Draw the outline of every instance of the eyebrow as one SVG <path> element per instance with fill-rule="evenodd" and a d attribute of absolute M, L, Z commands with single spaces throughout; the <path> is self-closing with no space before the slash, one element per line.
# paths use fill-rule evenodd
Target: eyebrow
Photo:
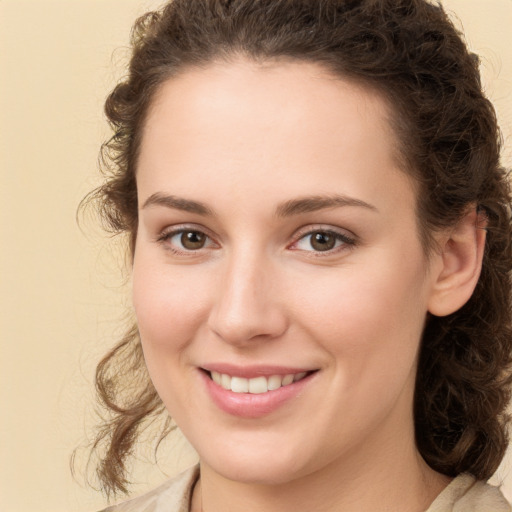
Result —
<path fill-rule="evenodd" d="M 276 215 L 279 217 L 286 217 L 325 209 L 348 206 L 365 208 L 376 212 L 378 211 L 376 207 L 358 199 L 342 195 L 336 195 L 324 196 L 310 196 L 287 201 L 278 206 L 276 210 Z"/>
<path fill-rule="evenodd" d="M 287 201 L 278 205 L 274 214 L 278 217 L 287 217 L 332 208 L 351 206 L 366 208 L 372 211 L 378 211 L 376 207 L 359 199 L 337 194 L 328 196 L 308 196 Z M 214 211 L 205 204 L 200 202 L 187 199 L 171 195 L 166 195 L 158 192 L 151 195 L 144 203 L 140 209 L 144 209 L 151 206 L 163 206 L 167 208 L 175 209 L 210 217 L 216 216 Z"/>
<path fill-rule="evenodd" d="M 144 203 L 141 208 L 142 209 L 152 206 L 163 206 L 168 208 L 180 210 L 205 216 L 214 216 L 214 212 L 207 206 L 203 203 L 170 195 L 165 195 L 157 192 L 151 195 Z"/>

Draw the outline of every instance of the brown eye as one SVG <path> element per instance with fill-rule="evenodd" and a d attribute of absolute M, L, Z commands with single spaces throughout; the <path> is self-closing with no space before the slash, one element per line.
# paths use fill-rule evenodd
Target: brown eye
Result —
<path fill-rule="evenodd" d="M 322 231 L 317 232 L 310 233 L 310 244 L 313 249 L 317 251 L 325 251 L 330 250 L 334 248 L 336 243 L 336 238 L 333 234 Z"/>
<path fill-rule="evenodd" d="M 197 250 L 203 248 L 205 244 L 206 240 L 206 234 L 196 231 L 184 231 L 181 235 L 180 240 L 181 244 L 185 249 L 190 250 Z"/>
<path fill-rule="evenodd" d="M 308 232 L 304 235 L 294 244 L 293 248 L 303 251 L 313 253 L 322 253 L 333 254 L 342 250 L 351 248 L 356 245 L 355 239 L 343 233 L 339 233 L 333 230 L 316 229 Z"/>

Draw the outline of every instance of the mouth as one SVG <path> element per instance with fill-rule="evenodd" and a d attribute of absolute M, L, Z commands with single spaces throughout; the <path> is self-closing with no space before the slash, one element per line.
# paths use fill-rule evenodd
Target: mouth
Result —
<path fill-rule="evenodd" d="M 278 410 L 287 403 L 296 403 L 292 399 L 303 395 L 306 389 L 310 389 L 319 369 L 310 370 L 306 368 L 265 365 L 247 366 L 238 366 L 222 363 L 218 363 L 199 368 L 208 394 L 214 404 L 224 412 L 240 418 L 253 419 L 264 417 Z"/>
<path fill-rule="evenodd" d="M 276 390 L 290 385 L 303 379 L 314 372 L 311 371 L 280 375 L 278 374 L 267 376 L 259 376 L 252 378 L 246 378 L 237 376 L 233 376 L 215 371 L 209 371 L 205 370 L 211 380 L 224 389 L 236 393 L 240 393 L 261 394 Z"/>

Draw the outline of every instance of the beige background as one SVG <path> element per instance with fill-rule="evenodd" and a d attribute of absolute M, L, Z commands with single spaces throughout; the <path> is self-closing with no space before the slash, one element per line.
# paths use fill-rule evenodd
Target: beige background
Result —
<path fill-rule="evenodd" d="M 127 45 L 129 29 L 136 16 L 161 3 L 155 0 L 0 0 L 0 287 L 0 512 L 66 512 L 98 510 L 105 502 L 99 494 L 75 482 L 70 476 L 68 459 L 73 448 L 83 442 L 88 426 L 94 421 L 92 391 L 94 364 L 119 331 L 119 319 L 130 302 L 120 272 L 120 254 L 89 220 L 84 223 L 85 234 L 78 229 L 74 216 L 78 202 L 97 182 L 97 149 L 108 132 L 102 113 L 102 101 L 115 79 L 121 75 L 127 54 L 115 49 Z M 497 107 L 507 146 L 505 160 L 512 165 L 512 55 L 511 51 L 512 0 L 444 0 L 446 6 L 457 13 L 472 48 L 482 55 L 486 88 Z M 194 461 L 194 454 L 177 438 L 172 458 L 164 449 L 161 465 L 169 475 Z M 134 489 L 139 493 L 165 477 L 149 463 L 140 462 L 135 469 L 141 484 Z M 512 497 L 512 464 L 506 460 L 497 477 L 504 480 L 507 494 Z"/>

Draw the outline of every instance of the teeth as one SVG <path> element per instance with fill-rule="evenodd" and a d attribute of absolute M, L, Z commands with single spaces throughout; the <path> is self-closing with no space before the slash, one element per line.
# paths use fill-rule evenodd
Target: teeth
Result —
<path fill-rule="evenodd" d="M 221 376 L 221 386 L 225 389 L 231 389 L 231 378 L 229 375 L 223 374 Z"/>
<path fill-rule="evenodd" d="M 300 372 L 302 373 L 295 374 L 294 377 L 294 382 L 298 382 L 296 381 L 300 380 L 306 376 L 306 372 Z"/>
<path fill-rule="evenodd" d="M 283 386 L 286 386 L 292 383 L 300 380 L 306 376 L 307 372 L 302 372 L 295 374 L 288 374 L 283 376 L 279 375 L 273 375 L 267 378 L 263 376 L 248 379 L 240 377 L 232 377 L 226 374 L 221 374 L 212 370 L 211 377 L 214 382 L 223 388 L 238 393 L 244 393 L 259 394 L 278 389 Z"/>
<path fill-rule="evenodd" d="M 261 376 L 262 377 L 253 378 L 248 380 L 248 389 L 249 393 L 257 394 L 264 393 L 268 391 L 268 385 L 267 380 L 265 377 Z"/>
<path fill-rule="evenodd" d="M 285 376 L 282 381 L 282 386 L 284 386 L 288 385 L 292 383 L 294 379 L 294 375 L 293 374 L 289 374 Z"/>
<path fill-rule="evenodd" d="M 282 377 L 278 375 L 273 375 L 275 376 L 271 376 L 268 380 L 267 386 L 268 390 L 275 390 L 281 387 L 282 383 Z"/>
<path fill-rule="evenodd" d="M 247 393 L 249 390 L 249 380 L 244 378 L 236 377 L 232 377 L 231 380 L 231 390 L 236 393 Z"/>

